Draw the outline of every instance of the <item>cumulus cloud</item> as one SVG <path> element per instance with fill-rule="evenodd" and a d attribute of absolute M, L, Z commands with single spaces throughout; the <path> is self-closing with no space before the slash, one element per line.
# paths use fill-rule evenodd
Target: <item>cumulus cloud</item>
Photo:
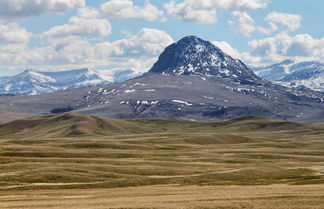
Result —
<path fill-rule="evenodd" d="M 100 6 L 100 10 L 103 16 L 109 18 L 143 18 L 150 21 L 161 20 L 165 20 L 164 16 L 164 12 L 153 5 L 148 1 L 146 1 L 143 7 L 135 6 L 131 0 L 110 0 Z"/>
<path fill-rule="evenodd" d="M 77 16 L 84 18 L 102 18 L 102 16 L 100 12 L 96 9 L 91 7 L 81 7 L 83 8 L 79 8 L 78 11 Z"/>
<path fill-rule="evenodd" d="M 188 1 L 182 1 L 184 2 L 178 4 L 174 1 L 168 3 L 163 6 L 167 10 L 168 14 L 176 18 L 181 19 L 188 22 L 194 22 L 200 24 L 211 24 L 216 22 L 217 21 L 216 14 L 216 8 L 205 5 L 203 5 L 207 3 L 203 1 L 198 3 L 190 0 L 186 0 Z"/>
<path fill-rule="evenodd" d="M 279 24 L 284 26 L 287 27 L 288 31 L 289 32 L 290 32 L 294 31 L 300 27 L 302 19 L 303 18 L 299 15 L 287 13 L 283 13 L 273 12 L 269 14 L 268 14 L 265 20 L 271 22 L 269 23 Z"/>
<path fill-rule="evenodd" d="M 121 50 L 119 50 L 121 54 L 134 55 L 139 56 L 137 55 L 155 56 L 159 55 L 163 50 L 164 48 L 174 42 L 171 36 L 165 32 L 160 30 L 147 28 L 143 28 L 137 34 L 132 36 L 127 39 L 119 40 L 113 43 L 114 47 L 119 49 Z"/>
<path fill-rule="evenodd" d="M 273 22 L 269 22 L 269 26 L 268 28 L 262 27 L 258 27 L 257 30 L 262 33 L 268 35 L 272 34 L 274 31 L 278 30 L 278 26 L 274 23 Z"/>
<path fill-rule="evenodd" d="M 19 18 L 23 18 L 33 16 L 38 16 L 47 13 L 63 14 L 79 6 L 85 6 L 85 0 L 0 0 L 0 19 L 7 20 Z"/>
<path fill-rule="evenodd" d="M 241 56 L 240 52 L 232 47 L 228 42 L 222 41 L 213 41 L 212 43 L 219 48 L 225 53 L 236 59 L 240 59 L 241 57 Z"/>
<path fill-rule="evenodd" d="M 235 18 L 234 22 L 233 20 L 228 21 L 230 22 L 228 23 L 233 26 L 242 34 L 246 36 L 250 36 L 251 34 L 252 33 L 256 31 L 256 27 L 254 25 L 254 20 L 250 15 L 245 12 L 237 11 L 232 12 L 232 13 Z"/>
<path fill-rule="evenodd" d="M 229 43 L 222 41 L 214 41 L 213 44 L 220 48 L 227 54 L 234 58 L 239 59 L 248 64 L 254 66 L 261 66 L 280 62 L 284 60 L 289 59 L 297 61 L 322 61 L 324 58 L 323 50 L 324 52 L 324 38 L 320 38 L 318 39 L 313 37 L 309 34 L 298 34 L 293 36 L 288 34 L 285 32 L 281 32 L 272 37 L 269 37 L 261 39 L 255 39 L 248 42 L 249 50 L 247 51 L 241 52 L 233 48 Z"/>
<path fill-rule="evenodd" d="M 20 27 L 19 24 L 15 23 L 9 23 L 11 24 L 4 25 L 0 25 L 0 43 L 25 43 L 29 41 L 29 40 L 32 36 L 32 34 L 24 29 L 25 28 Z"/>
<path fill-rule="evenodd" d="M 43 47 L 36 47 L 30 48 L 25 44 L 9 44 L 0 46 L 0 64 L 3 68 L 10 69 L 24 69 L 28 68 L 47 69 L 66 69 L 86 67 L 97 67 L 104 66 L 112 69 L 129 68 L 133 69 L 139 72 L 144 72 L 148 70 L 157 59 L 157 56 L 163 51 L 165 47 L 172 43 L 173 39 L 165 32 L 157 29 L 143 28 L 136 34 L 132 35 L 128 38 L 111 42 L 105 41 L 97 43 L 92 43 L 87 40 L 77 36 L 70 36 L 66 38 L 58 39 L 49 42 L 49 46 Z"/>
<path fill-rule="evenodd" d="M 101 37 L 105 37 L 109 35 L 110 34 L 112 29 L 111 26 L 110 22 L 107 20 L 96 18 L 86 18 L 75 16 L 77 17 L 72 17 L 69 21 L 69 23 L 61 26 L 52 27 L 52 28 L 44 33 L 44 37 L 48 39 L 63 38 L 65 38 L 69 36 L 87 36 L 96 35 Z"/>
<path fill-rule="evenodd" d="M 301 24 L 302 17 L 300 15 L 285 13 L 281 13 L 273 12 L 268 14 L 264 20 L 270 25 L 267 27 L 259 27 L 255 26 L 255 22 L 254 20 L 247 12 L 243 11 L 233 11 L 232 14 L 235 20 L 231 20 L 230 19 L 229 24 L 233 26 L 237 31 L 246 36 L 250 36 L 253 32 L 260 32 L 264 34 L 269 35 L 278 30 L 279 29 L 278 25 L 281 25 L 287 28 L 286 33 L 292 32 L 299 28 Z"/>
<path fill-rule="evenodd" d="M 268 22 L 269 26 L 268 28 L 264 27 L 258 27 L 257 30 L 262 33 L 268 35 L 269 35 L 278 30 L 279 29 L 278 25 L 281 25 L 287 28 L 288 29 L 284 32 L 287 33 L 289 33 L 294 31 L 298 29 L 299 28 L 301 24 L 302 18 L 301 16 L 296 14 L 285 13 L 271 12 L 273 13 L 269 13 L 264 20 Z"/>
<path fill-rule="evenodd" d="M 296 60 L 324 60 L 324 54 L 322 53 L 324 50 L 324 38 L 317 39 L 308 34 L 298 34 L 294 36 L 288 35 L 285 31 L 274 36 L 263 39 L 258 39 L 249 41 L 250 53 L 244 53 L 244 59 L 251 63 L 271 63 L 281 61 L 288 58 Z"/>
<path fill-rule="evenodd" d="M 112 29 L 110 22 L 107 18 L 144 18 L 151 21 L 155 20 L 159 18 L 163 18 L 163 12 L 159 10 L 154 6 L 147 1 L 143 7 L 134 6 L 132 1 L 126 0 L 111 0 L 101 5 L 100 10 L 94 8 L 88 7 L 79 8 L 76 17 L 71 17 L 68 23 L 60 26 L 53 27 L 49 30 L 43 33 L 43 37 L 48 40 L 54 40 L 60 38 L 67 38 L 71 36 L 92 36 L 107 37 L 111 33 Z"/>
<path fill-rule="evenodd" d="M 213 0 L 203 1 L 189 0 L 185 0 L 179 3 L 175 2 L 177 1 L 172 1 L 165 4 L 164 7 L 167 10 L 168 14 L 176 18 L 184 20 L 189 22 L 193 22 L 201 24 L 209 24 L 217 22 L 216 13 L 217 15 L 217 9 L 223 9 L 233 11 L 239 11 L 254 10 L 267 7 L 268 0 L 239 0 L 241 1 L 233 0 Z"/>
<path fill-rule="evenodd" d="M 56 39 L 64 39 L 68 38 L 72 36 L 92 36 L 107 37 L 112 31 L 112 27 L 110 23 L 107 19 L 102 18 L 100 12 L 93 8 L 86 7 L 78 9 L 77 16 L 71 17 L 68 23 L 60 26 L 56 26 L 51 28 L 43 33 L 42 37 L 48 40 L 52 41 Z"/>

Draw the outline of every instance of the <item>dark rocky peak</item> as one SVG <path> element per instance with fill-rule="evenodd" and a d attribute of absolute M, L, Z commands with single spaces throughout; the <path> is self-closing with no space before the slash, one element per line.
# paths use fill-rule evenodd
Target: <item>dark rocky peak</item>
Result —
<path fill-rule="evenodd" d="M 189 75 L 212 76 L 216 76 L 220 78 L 229 78 L 242 83 L 246 82 L 253 83 L 263 80 L 254 74 L 252 70 L 245 65 L 242 61 L 233 58 L 226 54 L 212 43 L 201 39 L 195 36 L 187 36 L 177 42 L 172 44 L 166 48 L 149 72 L 152 73 L 156 73 L 178 75 Z"/>

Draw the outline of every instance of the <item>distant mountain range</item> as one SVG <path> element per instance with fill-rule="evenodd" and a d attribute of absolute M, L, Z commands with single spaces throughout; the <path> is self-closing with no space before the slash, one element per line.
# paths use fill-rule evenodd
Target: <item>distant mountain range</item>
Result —
<path fill-rule="evenodd" d="M 87 87 L 102 85 L 111 83 L 115 82 L 119 82 L 133 78 L 139 75 L 132 70 L 122 70 L 113 72 L 109 71 L 96 71 L 89 68 L 82 69 L 72 70 L 67 71 L 51 72 L 47 72 L 31 70 L 27 70 L 19 74 L 14 76 L 0 77 L 0 94 L 35 95 L 54 92 L 56 91 L 74 88 Z"/>
<path fill-rule="evenodd" d="M 221 78 L 230 78 L 243 84 L 256 81 L 261 78 L 283 86 L 301 89 L 307 88 L 315 91 L 324 92 L 324 63 L 314 61 L 302 62 L 296 62 L 289 60 L 263 67 L 247 67 L 240 60 L 236 60 L 227 55 L 214 45 L 206 44 L 208 42 L 189 35 L 176 44 L 171 45 L 167 48 L 166 52 L 161 55 L 159 62 L 156 63 L 149 72 L 154 73 L 181 75 L 214 76 Z M 0 77 L 0 95 L 38 95 L 63 90 L 76 88 L 97 86 L 125 81 L 140 76 L 140 74 L 130 69 L 125 69 L 112 71 L 108 70 L 102 70 L 98 71 L 88 68 L 55 72 L 50 72 L 31 70 L 27 70 L 17 75 L 12 76 Z"/>
<path fill-rule="evenodd" d="M 102 116 L 120 118 L 163 118 L 214 119 L 233 118 L 251 115 L 263 116 L 273 118 L 306 121 L 324 121 L 324 94 L 307 89 L 291 89 L 271 82 L 259 77 L 241 61 L 228 56 L 220 49 L 210 42 L 194 36 L 188 36 L 167 47 L 149 72 L 134 79 L 116 83 L 87 88 L 71 89 L 48 94 L 33 96 L 14 96 L 0 97 L 0 112 L 27 113 L 38 114 L 42 113 L 79 112 Z"/>
<path fill-rule="evenodd" d="M 260 77 L 270 81 L 274 81 L 279 84 L 289 87 L 302 88 L 308 88 L 317 91 L 324 92 L 324 63 L 314 61 L 302 62 L 296 62 L 289 60 L 285 60 L 285 61 L 265 67 L 253 68 L 254 72 Z"/>

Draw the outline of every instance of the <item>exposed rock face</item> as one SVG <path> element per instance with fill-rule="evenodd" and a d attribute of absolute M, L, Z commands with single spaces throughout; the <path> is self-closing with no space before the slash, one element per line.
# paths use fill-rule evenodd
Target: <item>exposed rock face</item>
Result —
<path fill-rule="evenodd" d="M 252 83 L 261 81 L 261 79 L 255 75 L 253 71 L 247 67 L 244 63 L 227 55 L 220 49 L 210 42 L 206 41 L 194 36 L 188 36 L 175 43 L 167 47 L 149 72 L 154 73 L 159 73 L 175 75 L 191 75 L 214 76 L 221 78 L 229 78 L 239 82 L 247 82 Z"/>

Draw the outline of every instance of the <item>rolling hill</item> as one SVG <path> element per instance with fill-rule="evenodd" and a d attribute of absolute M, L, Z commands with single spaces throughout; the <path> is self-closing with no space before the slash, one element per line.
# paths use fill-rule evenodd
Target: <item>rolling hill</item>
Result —
<path fill-rule="evenodd" d="M 143 134 L 170 132 L 176 133 L 198 131 L 196 130 L 204 131 L 234 130 L 243 132 L 250 131 L 256 132 L 263 131 L 294 131 L 305 132 L 318 131 L 322 130 L 320 124 L 316 124 L 276 120 L 255 116 L 251 116 L 221 121 L 197 121 L 178 119 L 127 119 L 119 119 L 105 118 L 96 116 L 77 113 L 64 113 L 62 114 L 57 114 L 39 115 L 27 118 L 15 120 L 4 124 L 0 124 L 0 137 L 13 138 L 28 138 L 32 139 L 42 137 L 74 137 L 109 136 L 120 135 Z M 232 138 L 236 138 L 226 135 L 216 135 L 224 140 Z"/>
<path fill-rule="evenodd" d="M 18 120 L 15 120 L 5 124 L 0 125 L 0 136 L 11 137 L 26 137 L 30 136 L 31 138 L 40 137 L 60 137 L 93 136 L 103 136 L 121 134 L 130 134 L 149 133 L 155 130 L 154 129 L 132 123 L 118 119 L 110 119 L 76 113 L 66 113 L 59 115 L 51 115 L 35 116 Z"/>

